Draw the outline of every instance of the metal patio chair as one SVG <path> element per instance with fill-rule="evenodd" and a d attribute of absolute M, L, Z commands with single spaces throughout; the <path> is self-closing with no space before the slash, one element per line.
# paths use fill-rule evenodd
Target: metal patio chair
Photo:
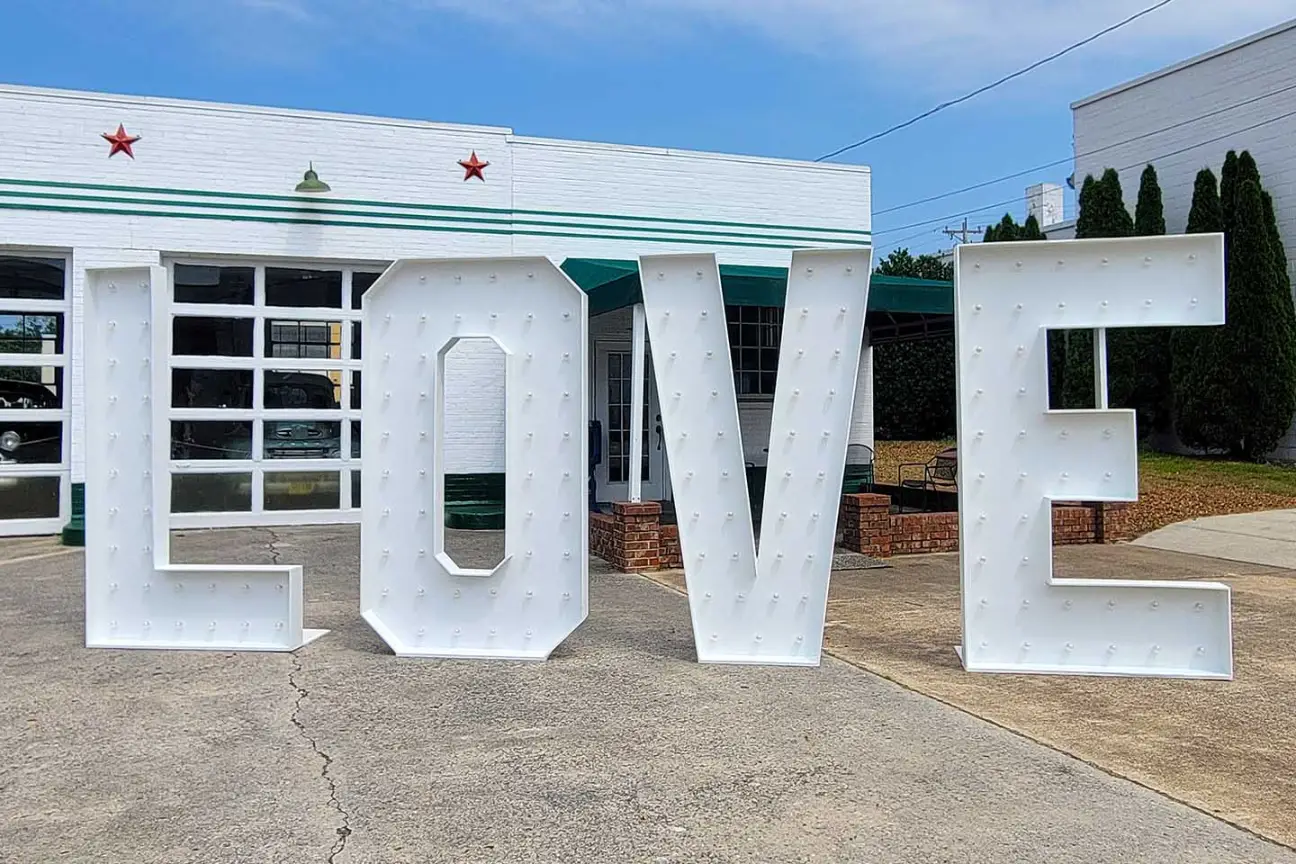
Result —
<path fill-rule="evenodd" d="M 904 509 L 904 490 L 914 489 L 921 490 L 923 509 L 927 509 L 930 493 L 938 491 L 957 491 L 958 475 L 958 454 L 956 446 L 942 450 L 925 463 L 903 463 L 897 469 L 897 484 L 900 489 L 900 511 Z M 922 469 L 922 479 L 904 477 L 905 469 Z"/>

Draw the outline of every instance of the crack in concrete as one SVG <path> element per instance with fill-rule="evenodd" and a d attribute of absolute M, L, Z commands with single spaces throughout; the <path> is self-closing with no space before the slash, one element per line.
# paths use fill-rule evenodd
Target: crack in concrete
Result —
<path fill-rule="evenodd" d="M 337 783 L 329 774 L 333 761 L 332 757 L 320 747 L 317 741 L 307 730 L 300 717 L 302 702 L 309 696 L 309 692 L 297 682 L 297 676 L 303 669 L 300 659 L 296 653 L 291 655 L 293 668 L 289 675 L 289 684 L 297 693 L 290 721 L 304 740 L 311 746 L 312 750 L 322 761 L 321 776 L 328 785 L 329 793 L 329 804 L 339 813 L 341 824 L 336 830 L 337 837 L 326 859 L 327 864 L 335 864 L 338 857 L 344 850 L 351 832 L 349 824 L 350 815 L 339 799 Z"/>
<path fill-rule="evenodd" d="M 282 542 L 277 533 L 272 528 L 263 528 L 270 538 L 266 545 L 271 554 L 273 564 L 277 565 L 281 564 L 281 553 L 277 547 L 278 543 Z"/>

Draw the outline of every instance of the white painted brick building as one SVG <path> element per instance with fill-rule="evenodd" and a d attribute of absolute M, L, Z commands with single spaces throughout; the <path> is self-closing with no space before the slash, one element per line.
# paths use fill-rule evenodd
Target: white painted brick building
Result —
<path fill-rule="evenodd" d="M 360 294 L 389 261 L 399 257 L 544 255 L 559 263 L 589 259 L 633 261 L 643 253 L 714 251 L 722 265 L 786 267 L 793 248 L 846 248 L 870 244 L 870 176 L 868 168 L 530 138 L 497 128 L 0 86 L 0 122 L 15 134 L 0 172 L 0 333 L 38 326 L 57 334 L 57 352 L 37 362 L 9 343 L 0 346 L 0 379 L 57 375 L 54 401 L 39 409 L 0 405 L 0 424 L 34 437 L 38 419 L 57 432 L 56 461 L 0 456 L 0 534 L 57 530 L 70 516 L 70 488 L 84 479 L 83 290 L 86 268 L 162 264 L 171 274 L 174 355 L 190 355 L 172 382 L 174 526 L 353 520 L 358 519 Z M 454 414 L 446 471 L 472 474 L 503 470 L 499 429 L 503 414 L 500 359 L 477 345 L 465 345 L 449 368 L 448 413 Z M 620 308 L 592 318 L 591 413 L 613 434 L 608 392 L 630 344 L 629 310 Z M 757 366 L 742 412 L 749 460 L 763 462 L 772 382 Z M 862 364 L 853 440 L 873 444 L 868 351 Z M 302 422 L 284 420 L 277 398 L 310 399 L 317 390 L 323 400 Z M 294 189 L 311 163 L 331 191 L 302 195 Z M 121 128 L 134 137 L 133 156 L 111 150 L 104 137 Z M 488 164 L 480 180 L 458 165 L 473 153 Z M 601 494 L 617 495 L 605 446 Z M 734 319 L 730 334 L 761 333 L 763 324 Z M 312 446 L 286 458 L 270 457 L 274 446 Z M 663 475 L 644 493 L 670 494 Z"/>
<path fill-rule="evenodd" d="M 1186 226 L 1196 174 L 1207 166 L 1218 176 L 1227 150 L 1249 150 L 1258 162 L 1265 187 L 1272 195 L 1289 263 L 1296 272 L 1296 24 L 1293 20 L 1073 103 L 1076 188 L 1088 173 L 1097 176 L 1109 166 L 1119 170 L 1128 208 L 1133 212 L 1140 173 L 1149 162 L 1155 165 L 1163 192 L 1167 230 L 1180 233 Z M 1296 459 L 1296 426 L 1280 445 L 1277 456 Z"/>

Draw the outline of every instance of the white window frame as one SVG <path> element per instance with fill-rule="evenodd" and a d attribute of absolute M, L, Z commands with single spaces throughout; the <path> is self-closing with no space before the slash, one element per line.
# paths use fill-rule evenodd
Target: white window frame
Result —
<path fill-rule="evenodd" d="M 167 272 L 166 339 L 169 369 L 253 370 L 252 409 L 175 408 L 168 389 L 167 400 L 168 420 L 252 422 L 251 460 L 168 460 L 170 475 L 219 474 L 249 474 L 251 479 L 251 510 L 230 512 L 172 512 L 170 522 L 172 529 L 318 524 L 351 524 L 360 522 L 360 509 L 352 500 L 352 474 L 362 469 L 360 457 L 352 458 L 352 421 L 360 421 L 360 405 L 351 405 L 351 377 L 362 370 L 362 360 L 352 357 L 355 332 L 360 325 L 361 309 L 352 307 L 353 273 L 381 273 L 389 263 L 305 259 L 233 258 L 174 255 L 163 259 Z M 176 317 L 253 318 L 252 357 L 227 357 L 174 354 L 172 321 Z M 255 269 L 253 305 L 175 302 L 175 265 L 218 267 L 249 267 Z M 340 409 L 301 410 L 264 408 L 265 371 L 341 371 Z M 336 459 L 264 459 L 264 421 L 306 420 L 340 422 L 340 456 Z M 336 271 L 342 272 L 342 308 L 269 306 L 266 302 L 266 268 Z M 341 322 L 341 359 L 266 357 L 266 328 L 271 320 Z M 303 472 L 338 473 L 340 509 L 268 510 L 264 509 L 265 475 Z"/>
<path fill-rule="evenodd" d="M 48 422 L 56 420 L 62 424 L 60 461 L 56 464 L 34 465 L 0 463 L 0 480 L 29 477 L 59 477 L 58 516 L 46 517 L 5 519 L 0 513 L 0 536 L 56 535 L 67 524 L 71 515 L 71 471 L 72 399 L 70 354 L 72 342 L 72 250 L 25 247 L 0 247 L 0 258 L 25 257 L 63 261 L 64 282 L 62 300 L 0 299 L 0 311 L 46 315 L 59 314 L 63 321 L 63 351 L 56 354 L 0 353 L 0 367 L 33 366 L 63 368 L 61 409 L 0 409 L 0 426 L 5 421 L 30 422 Z"/>

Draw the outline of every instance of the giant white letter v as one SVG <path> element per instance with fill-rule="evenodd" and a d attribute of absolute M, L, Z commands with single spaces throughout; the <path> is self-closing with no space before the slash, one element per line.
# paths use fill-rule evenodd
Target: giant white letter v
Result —
<path fill-rule="evenodd" d="M 703 662 L 815 665 L 819 663 L 846 449 L 867 307 L 871 249 L 794 252 L 789 273 L 769 443 L 759 558 L 753 529 L 720 272 L 712 254 L 641 257 L 640 275 L 658 388 L 698 658 Z"/>

